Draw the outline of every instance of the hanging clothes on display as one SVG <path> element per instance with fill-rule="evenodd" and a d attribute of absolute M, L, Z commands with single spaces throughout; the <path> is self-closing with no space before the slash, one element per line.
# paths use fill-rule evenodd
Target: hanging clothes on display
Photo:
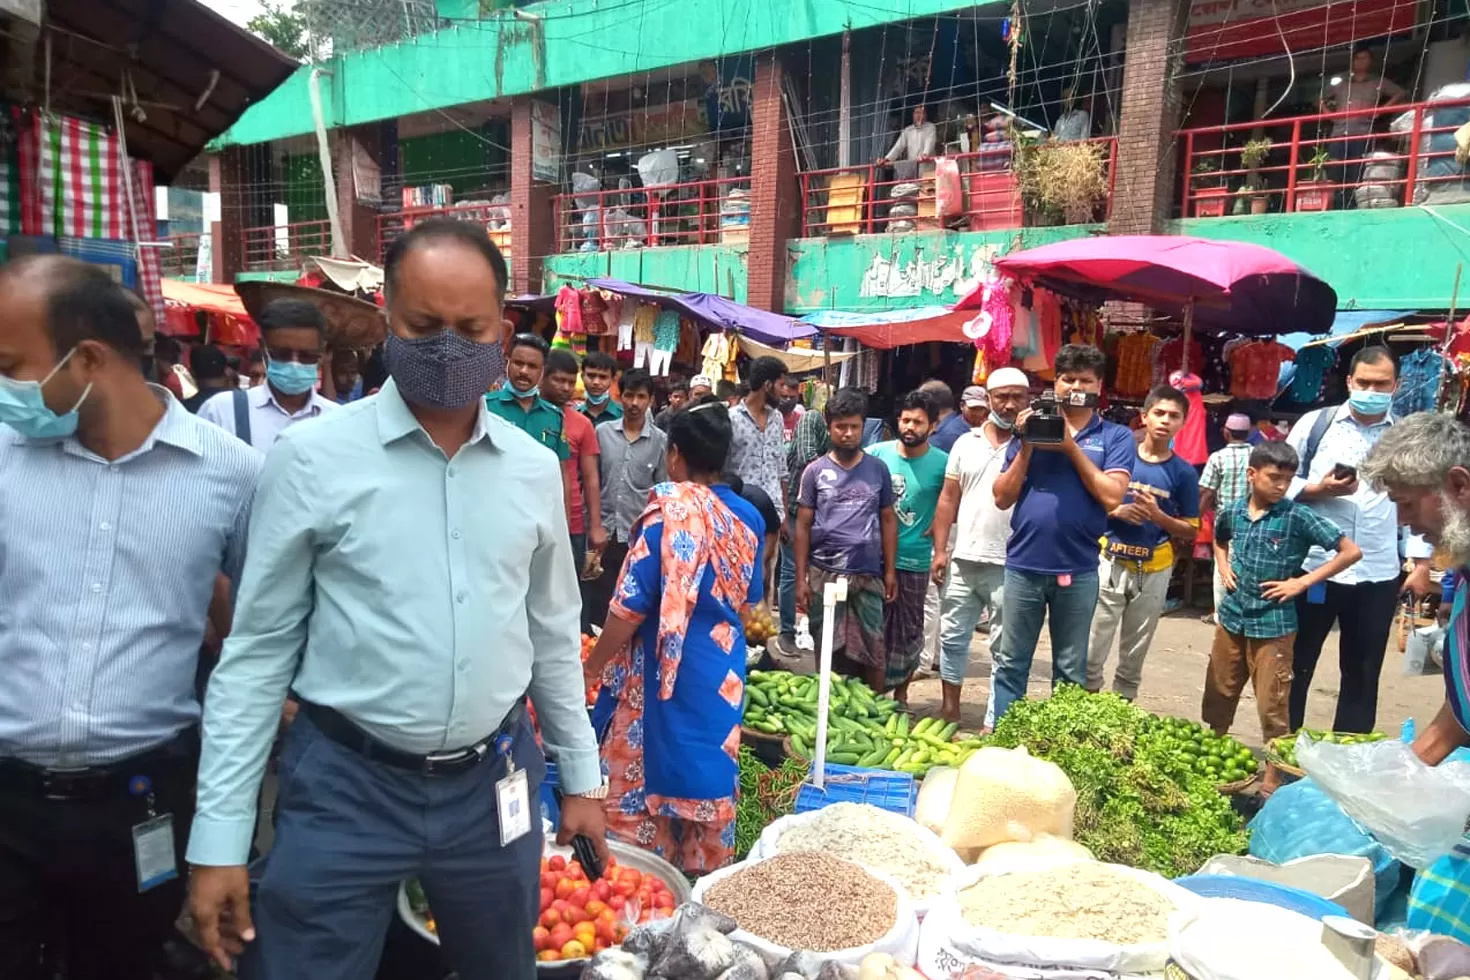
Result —
<path fill-rule="evenodd" d="M 1040 328 L 1034 304 L 1035 291 L 1027 289 L 1022 291 L 1020 304 L 1016 311 L 1013 321 L 1013 328 L 1011 344 L 1012 348 L 1011 355 L 1014 359 L 1023 361 L 1041 352 Z M 992 369 L 1004 365 L 992 364 Z"/>
<path fill-rule="evenodd" d="M 583 334 L 591 336 L 609 333 L 605 316 L 608 305 L 600 292 L 595 289 L 584 289 L 579 292 L 580 307 Z"/>
<path fill-rule="evenodd" d="M 649 358 L 649 370 L 653 376 L 666 376 L 679 342 L 679 328 L 680 318 L 676 309 L 660 308 L 656 316 L 653 327 L 652 349 Z"/>
<path fill-rule="evenodd" d="M 688 319 L 681 319 L 679 330 L 679 339 L 674 356 L 675 363 L 688 366 L 694 365 L 700 359 L 700 340 L 698 324 Z"/>
<path fill-rule="evenodd" d="M 562 286 L 557 293 L 555 303 L 558 333 L 570 336 L 578 334 L 585 335 L 586 331 L 583 325 L 581 298 L 578 291 L 568 286 Z"/>
<path fill-rule="evenodd" d="M 649 304 L 639 303 L 635 311 L 632 325 L 634 356 L 634 367 L 641 368 L 648 366 L 653 347 L 654 333 L 654 326 L 659 312 L 658 307 Z"/>
<path fill-rule="evenodd" d="M 1283 362 L 1295 360 L 1295 352 L 1288 347 L 1274 341 L 1255 341 L 1230 348 L 1227 355 L 1231 371 L 1231 394 L 1237 398 L 1256 400 L 1271 400 L 1277 396 L 1280 366 Z"/>
<path fill-rule="evenodd" d="M 613 336 L 617 334 L 625 299 L 621 295 L 602 290 L 596 291 L 603 304 L 603 309 L 600 323 L 596 328 L 591 324 L 584 322 L 584 326 L 590 336 Z"/>
<path fill-rule="evenodd" d="M 1146 395 L 1153 385 L 1153 368 L 1155 349 L 1162 343 L 1160 339 L 1144 331 L 1140 331 L 1121 336 L 1117 341 L 1116 359 L 1117 371 L 1114 387 L 1119 396 L 1140 397 Z"/>
<path fill-rule="evenodd" d="M 1047 365 L 1053 364 L 1056 356 L 1062 345 L 1062 299 L 1046 289 L 1034 289 L 1034 302 L 1040 334 L 1041 348 L 1040 355 Z"/>
<path fill-rule="evenodd" d="M 1302 348 L 1295 355 L 1295 374 L 1288 391 L 1289 400 L 1298 405 L 1309 405 L 1318 401 L 1321 397 L 1327 371 L 1336 363 L 1337 352 L 1326 344 Z"/>
<path fill-rule="evenodd" d="M 1155 347 L 1154 358 L 1153 385 L 1164 384 L 1169 376 L 1184 367 L 1184 347 L 1183 336 L 1170 339 Z M 1192 338 L 1189 346 L 1188 367 L 1189 372 L 1198 372 L 1206 359 L 1198 338 Z"/>
<path fill-rule="evenodd" d="M 1193 466 L 1202 466 L 1209 457 L 1206 430 L 1206 411 L 1203 399 L 1203 383 L 1200 377 L 1192 373 L 1175 372 L 1168 377 L 1170 385 L 1184 393 L 1188 404 L 1188 410 L 1182 427 L 1175 436 L 1173 446 L 1175 453 Z"/>
<path fill-rule="evenodd" d="M 617 324 L 617 351 L 634 350 L 634 326 L 636 317 L 643 304 L 631 300 L 625 299 L 621 307 Z"/>
<path fill-rule="evenodd" d="M 1434 410 L 1444 368 L 1444 361 L 1440 354 L 1428 347 L 1411 352 L 1399 362 L 1399 386 L 1393 398 L 1392 409 L 1395 415 L 1400 417 L 1416 412 Z"/>
<path fill-rule="evenodd" d="M 977 350 L 972 383 L 983 384 L 992 365 L 1005 365 L 1012 355 L 1015 314 L 1013 285 L 1005 279 L 990 279 L 984 284 L 980 311 L 962 327 L 964 334 L 972 340 Z"/>

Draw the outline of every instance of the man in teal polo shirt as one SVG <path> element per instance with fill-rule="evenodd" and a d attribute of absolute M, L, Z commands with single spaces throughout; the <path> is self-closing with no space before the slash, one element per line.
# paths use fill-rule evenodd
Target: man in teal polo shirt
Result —
<path fill-rule="evenodd" d="M 493 414 L 515 425 L 564 461 L 570 457 L 570 449 L 565 433 L 562 412 L 540 396 L 540 384 L 549 347 L 545 340 L 535 334 L 523 333 L 512 337 L 506 368 L 507 382 L 501 389 L 486 396 L 487 409 Z"/>
<path fill-rule="evenodd" d="M 611 395 L 611 389 L 617 373 L 617 362 L 611 355 L 601 351 L 590 351 L 583 361 L 582 368 L 583 383 L 586 397 L 578 409 L 594 426 L 623 417 L 624 413 L 623 407 Z"/>

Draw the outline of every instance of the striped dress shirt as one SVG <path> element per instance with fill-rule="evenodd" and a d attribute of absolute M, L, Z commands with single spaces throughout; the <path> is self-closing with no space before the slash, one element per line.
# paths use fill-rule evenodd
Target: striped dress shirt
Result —
<path fill-rule="evenodd" d="M 0 628 L 0 755 L 58 769 L 100 765 L 157 747 L 200 719 L 195 683 L 198 656 L 216 578 L 220 571 L 234 579 L 242 566 L 251 503 L 262 455 L 222 430 L 194 417 L 162 387 L 154 390 L 167 407 L 163 417 L 140 448 L 111 462 L 92 453 L 72 437 L 32 441 L 0 423 Z"/>

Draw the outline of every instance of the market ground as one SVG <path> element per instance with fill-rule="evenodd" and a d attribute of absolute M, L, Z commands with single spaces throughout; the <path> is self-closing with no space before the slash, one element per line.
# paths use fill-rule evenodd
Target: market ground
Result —
<path fill-rule="evenodd" d="M 1199 612 L 1179 611 L 1162 619 L 1145 664 L 1144 676 L 1137 704 L 1152 713 L 1199 720 L 1202 689 L 1214 627 L 1201 622 Z M 1403 720 L 1414 717 L 1422 728 L 1444 702 L 1444 687 L 1441 675 L 1405 677 L 1396 629 L 1390 641 L 1381 678 L 1377 730 L 1396 734 Z M 1338 635 L 1335 630 L 1325 645 L 1314 679 L 1308 707 L 1307 727 L 1331 728 L 1338 690 Z M 977 633 L 971 648 L 971 661 L 963 696 L 962 727 L 978 730 L 983 723 L 991 669 L 986 636 Z M 1232 734 L 1250 747 L 1261 747 L 1255 700 L 1248 687 L 1241 701 Z M 1028 696 L 1044 698 L 1049 688 L 1051 667 L 1049 642 L 1045 630 L 1035 656 Z M 939 712 L 940 682 L 933 678 L 912 682 L 909 697 L 911 707 L 920 715 Z M 1117 653 L 1114 649 L 1105 675 L 1110 685 Z"/>

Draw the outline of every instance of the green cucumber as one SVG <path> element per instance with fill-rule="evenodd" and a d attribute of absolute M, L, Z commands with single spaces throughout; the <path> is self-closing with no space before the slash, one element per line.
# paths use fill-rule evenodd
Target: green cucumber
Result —
<path fill-rule="evenodd" d="M 903 738 L 907 736 L 909 732 L 909 715 L 906 713 L 899 713 L 895 734 L 898 738 Z"/>

